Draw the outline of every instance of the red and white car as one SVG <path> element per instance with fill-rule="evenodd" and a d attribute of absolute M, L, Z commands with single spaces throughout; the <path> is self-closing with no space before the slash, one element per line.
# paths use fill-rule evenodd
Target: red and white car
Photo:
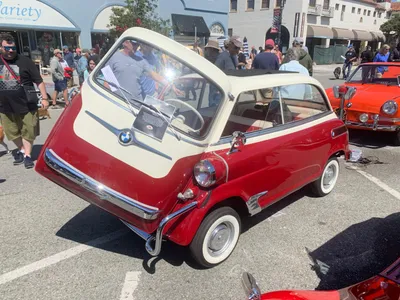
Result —
<path fill-rule="evenodd" d="M 349 157 L 348 132 L 342 121 L 337 118 L 320 83 L 314 79 L 300 74 L 251 70 L 223 72 L 205 59 L 169 38 L 142 28 L 131 28 L 124 33 L 83 85 L 81 92 L 64 112 L 48 137 L 36 166 L 37 172 L 87 201 L 118 217 L 131 229 L 146 241 L 146 249 L 152 256 L 160 253 L 163 239 L 189 247 L 196 261 L 203 266 L 212 267 L 227 259 L 237 244 L 241 230 L 241 217 L 254 215 L 293 192 L 310 183 L 318 196 L 327 195 L 334 189 L 339 173 L 338 156 Z M 144 59 L 134 54 L 137 49 L 147 53 Z"/>

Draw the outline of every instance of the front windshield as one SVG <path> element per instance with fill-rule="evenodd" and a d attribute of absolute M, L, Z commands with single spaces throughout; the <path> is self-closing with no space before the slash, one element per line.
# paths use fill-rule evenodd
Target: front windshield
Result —
<path fill-rule="evenodd" d="M 400 66 L 392 65 L 388 65 L 372 64 L 370 65 L 361 65 L 354 73 L 349 79 L 348 82 L 353 83 L 360 83 L 364 84 L 366 83 L 370 84 L 391 85 L 395 86 L 399 84 L 398 80 L 398 76 L 400 76 Z"/>
<path fill-rule="evenodd" d="M 220 103 L 223 98 L 223 92 L 207 79 L 184 63 L 185 57 L 175 58 L 161 50 L 141 41 L 128 39 L 122 42 L 110 58 L 103 62 L 94 78 L 97 83 L 108 89 L 113 94 L 136 108 L 142 109 L 145 103 L 150 105 L 153 110 L 150 114 L 162 113 L 163 120 L 168 121 L 168 126 L 174 128 L 179 132 L 197 138 L 203 137 L 207 132 L 215 116 Z"/>

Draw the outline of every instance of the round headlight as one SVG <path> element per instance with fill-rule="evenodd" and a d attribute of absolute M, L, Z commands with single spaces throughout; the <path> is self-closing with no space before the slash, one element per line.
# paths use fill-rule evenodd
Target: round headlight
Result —
<path fill-rule="evenodd" d="M 396 102 L 392 100 L 388 100 L 390 101 L 385 102 L 383 106 L 382 105 L 382 110 L 385 114 L 390 115 L 394 115 L 398 110 L 398 106 Z"/>
<path fill-rule="evenodd" d="M 369 115 L 365 113 L 364 113 L 360 115 L 359 118 L 360 122 L 365 123 L 368 121 L 369 117 Z"/>
<path fill-rule="evenodd" d="M 194 168 L 194 175 L 195 179 L 200 186 L 205 187 L 209 187 L 215 184 L 216 182 L 216 172 L 214 166 L 207 160 L 203 160 L 196 164 Z"/>

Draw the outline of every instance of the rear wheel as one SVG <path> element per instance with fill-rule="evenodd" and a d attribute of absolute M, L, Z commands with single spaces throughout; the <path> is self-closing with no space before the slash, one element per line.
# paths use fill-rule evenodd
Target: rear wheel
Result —
<path fill-rule="evenodd" d="M 311 187 L 313 192 L 316 196 L 321 197 L 328 195 L 334 188 L 336 184 L 339 174 L 339 169 L 340 171 L 338 159 L 335 157 L 331 157 L 328 161 L 320 178 L 311 184 Z"/>
<path fill-rule="evenodd" d="M 204 219 L 197 232 L 190 246 L 190 250 L 194 259 L 201 265 L 209 268 L 219 264 L 228 258 L 233 251 L 238 241 L 241 231 L 241 222 L 240 217 L 236 211 L 229 207 L 222 207 L 212 212 Z"/>

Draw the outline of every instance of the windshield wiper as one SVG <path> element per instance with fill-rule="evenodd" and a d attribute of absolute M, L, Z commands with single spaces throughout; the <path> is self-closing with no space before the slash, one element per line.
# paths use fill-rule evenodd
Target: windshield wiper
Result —
<path fill-rule="evenodd" d="M 111 86 L 115 87 L 115 88 L 119 89 L 124 98 L 125 101 L 128 105 L 132 113 L 136 118 L 138 114 L 136 114 L 132 105 L 130 102 L 122 92 L 124 92 L 130 95 L 131 96 L 131 100 L 141 104 L 142 105 L 157 113 L 166 122 L 176 138 L 177 138 L 180 142 L 181 138 L 175 130 L 171 124 L 171 121 L 167 119 L 163 113 L 156 107 L 153 105 L 144 102 L 144 101 L 136 99 L 133 96 L 129 91 L 122 87 L 114 83 L 108 81 L 98 76 L 97 79 L 105 82 Z"/>

